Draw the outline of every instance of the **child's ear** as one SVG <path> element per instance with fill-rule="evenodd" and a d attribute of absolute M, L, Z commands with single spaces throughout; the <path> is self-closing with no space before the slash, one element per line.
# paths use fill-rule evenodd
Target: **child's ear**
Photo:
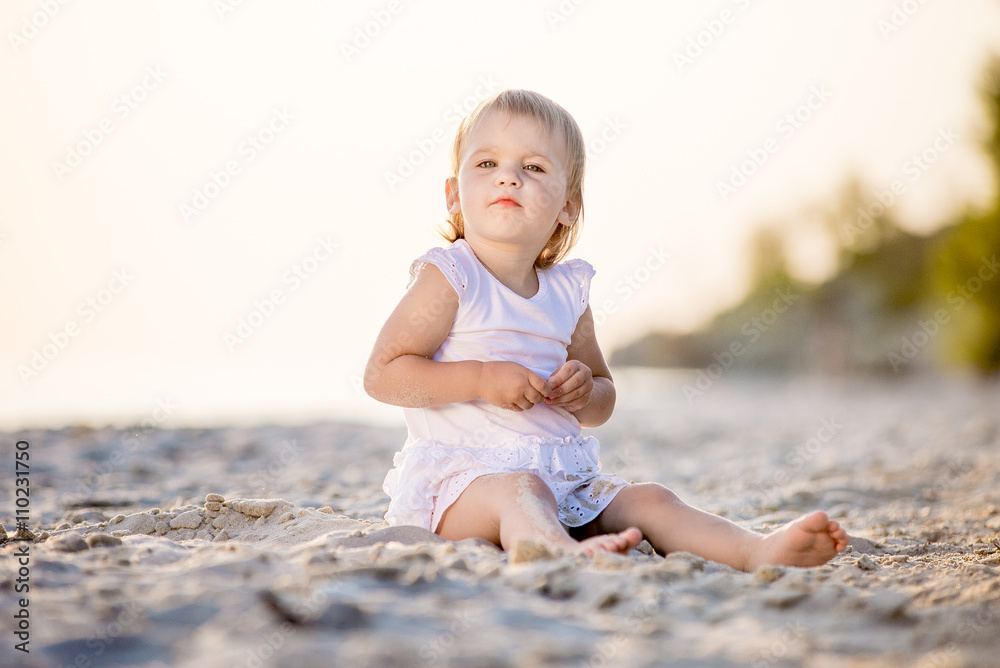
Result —
<path fill-rule="evenodd" d="M 567 201 L 566 204 L 557 216 L 557 222 L 565 226 L 570 227 L 576 223 L 579 217 L 581 209 L 581 202 L 579 196 Z"/>
<path fill-rule="evenodd" d="M 458 182 L 456 177 L 450 177 L 446 179 L 445 188 L 447 210 L 449 214 L 456 214 L 460 212 L 460 205 L 458 193 Z"/>

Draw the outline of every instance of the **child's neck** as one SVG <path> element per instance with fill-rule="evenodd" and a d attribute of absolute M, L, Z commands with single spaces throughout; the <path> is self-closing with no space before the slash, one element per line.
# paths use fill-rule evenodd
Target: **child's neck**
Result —
<path fill-rule="evenodd" d="M 533 297 L 539 289 L 539 280 L 534 265 L 537 254 L 523 249 L 514 249 L 483 244 L 474 245 L 469 243 L 480 262 L 499 282 L 516 294 L 526 299 Z"/>

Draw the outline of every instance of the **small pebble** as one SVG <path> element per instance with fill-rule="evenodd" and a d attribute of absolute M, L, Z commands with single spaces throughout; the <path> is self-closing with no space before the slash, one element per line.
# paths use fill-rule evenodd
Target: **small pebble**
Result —
<path fill-rule="evenodd" d="M 87 522 L 92 522 L 94 523 L 107 521 L 107 516 L 101 511 L 94 509 L 85 509 L 70 513 L 67 518 L 68 521 L 73 524 L 77 524 Z"/>
<path fill-rule="evenodd" d="M 785 575 L 786 571 L 784 567 L 772 565 L 765 565 L 758 568 L 754 574 L 755 580 L 767 584 L 773 583 Z"/>
<path fill-rule="evenodd" d="M 122 530 L 137 534 L 148 534 L 153 533 L 156 529 L 157 521 L 153 516 L 146 514 L 136 514 L 128 517 L 121 523 L 120 531 Z"/>
<path fill-rule="evenodd" d="M 593 567 L 604 570 L 623 570 L 631 568 L 634 564 L 633 560 L 624 555 L 608 551 L 600 551 L 594 554 L 591 562 Z"/>
<path fill-rule="evenodd" d="M 222 510 L 222 502 L 218 501 L 206 501 L 204 505 L 206 510 L 214 512 L 218 512 Z"/>
<path fill-rule="evenodd" d="M 324 506 L 320 508 L 319 507 L 318 512 L 319 512 L 327 514 L 334 514 L 334 512 L 331 506 Z"/>
<path fill-rule="evenodd" d="M 55 550 L 63 552 L 79 552 L 87 549 L 90 547 L 81 535 L 74 533 L 69 533 L 56 538 L 52 543 Z"/>
<path fill-rule="evenodd" d="M 639 552 L 646 555 L 652 556 L 656 554 L 655 550 L 647 540 L 642 540 L 639 544 L 635 549 Z"/>
<path fill-rule="evenodd" d="M 119 538 L 105 533 L 94 533 L 86 537 L 86 543 L 90 548 L 103 547 L 113 547 L 121 545 L 123 541 Z"/>
<path fill-rule="evenodd" d="M 223 503 L 226 499 L 221 495 L 213 493 L 209 493 L 205 499 L 206 503 L 212 502 L 213 503 Z"/>
<path fill-rule="evenodd" d="M 56 530 L 65 530 L 71 528 L 71 524 L 67 522 L 61 522 L 56 528 Z"/>
<path fill-rule="evenodd" d="M 227 502 L 228 506 L 236 511 L 252 517 L 267 517 L 280 505 L 286 505 L 287 502 L 279 499 L 234 499 Z"/>
<path fill-rule="evenodd" d="M 221 542 L 229 539 L 230 537 L 228 533 L 225 529 L 221 529 L 223 530 L 219 531 L 212 540 L 215 542 Z"/>
<path fill-rule="evenodd" d="M 111 518 L 107 523 L 111 525 L 117 524 L 123 521 L 127 517 L 123 514 L 118 514 Z"/>
<path fill-rule="evenodd" d="M 870 571 L 874 571 L 878 568 L 868 555 L 862 555 L 856 562 L 857 567 L 863 570 Z"/>
<path fill-rule="evenodd" d="M 279 517 L 278 522 L 280 523 L 284 523 L 291 520 L 295 518 L 294 514 L 290 512 L 286 512 Z"/>
<path fill-rule="evenodd" d="M 170 521 L 169 526 L 173 529 L 197 529 L 202 523 L 203 518 L 198 510 L 191 510 L 181 514 Z"/>
<path fill-rule="evenodd" d="M 170 529 L 169 524 L 163 521 L 155 523 L 154 530 L 158 535 L 164 535 L 168 533 Z"/>

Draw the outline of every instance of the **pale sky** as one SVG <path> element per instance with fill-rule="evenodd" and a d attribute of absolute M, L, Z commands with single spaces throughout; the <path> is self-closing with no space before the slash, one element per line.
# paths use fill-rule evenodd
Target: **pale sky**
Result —
<path fill-rule="evenodd" d="M 67 3 L 50 17 L 41 3 L 17 0 L 0 7 L 0 285 L 0 427 L 151 420 L 183 424 L 368 415 L 379 409 L 356 389 L 374 336 L 404 290 L 410 260 L 443 241 L 434 230 L 443 221 L 447 152 L 459 118 L 483 97 L 508 87 L 535 89 L 573 113 L 590 145 L 583 238 L 574 253 L 596 266 L 592 298 L 605 354 L 654 328 L 689 330 L 739 298 L 745 289 L 746 241 L 754 226 L 773 220 L 790 221 L 801 275 L 818 279 L 829 269 L 829 255 L 808 234 L 814 207 L 831 201 L 852 174 L 876 190 L 902 179 L 907 190 L 891 208 L 912 230 L 932 230 L 966 202 L 982 202 L 991 192 L 990 174 L 977 148 L 985 126 L 976 92 L 989 53 L 1000 50 L 1000 6 L 987 0 L 949 3 L 857 0 L 837 2 L 457 2 L 265 2 L 258 0 Z M 724 200 L 719 184 L 733 186 Z"/>

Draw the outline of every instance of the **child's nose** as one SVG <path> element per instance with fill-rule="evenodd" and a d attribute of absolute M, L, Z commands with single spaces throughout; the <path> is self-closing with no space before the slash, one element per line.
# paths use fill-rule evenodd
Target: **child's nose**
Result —
<path fill-rule="evenodd" d="M 514 169 L 506 168 L 498 171 L 496 182 L 496 185 L 515 186 L 519 186 L 519 181 Z"/>

